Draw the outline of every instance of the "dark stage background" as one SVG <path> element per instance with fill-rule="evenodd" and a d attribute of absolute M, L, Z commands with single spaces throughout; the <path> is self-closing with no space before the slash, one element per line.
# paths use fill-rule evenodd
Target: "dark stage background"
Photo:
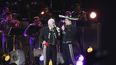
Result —
<path fill-rule="evenodd" d="M 23 18 L 26 18 L 26 22 L 28 22 L 32 21 L 32 18 L 41 12 L 42 8 L 46 6 L 50 7 L 51 8 L 53 9 L 56 14 L 59 14 L 67 10 L 72 10 L 74 6 L 74 4 L 79 2 L 83 6 L 81 6 L 83 10 L 87 11 L 88 12 L 93 10 L 97 11 L 99 15 L 98 14 L 98 18 L 97 22 L 99 22 L 101 24 L 100 33 L 98 36 L 100 38 L 97 38 L 97 29 L 96 24 L 92 24 L 94 25 L 94 27 L 88 26 L 84 28 L 85 33 L 84 34 L 85 38 L 84 36 L 84 43 L 87 43 L 83 45 L 85 49 L 88 44 L 93 45 L 93 47 L 94 47 L 100 50 L 106 50 L 106 51 L 108 55 L 101 61 L 101 65 L 115 65 L 115 54 L 116 56 L 115 49 L 116 49 L 115 44 L 114 38 L 115 38 L 114 34 L 115 28 L 114 30 L 115 23 L 114 25 L 115 19 L 115 15 L 114 17 L 115 11 L 115 3 L 113 1 L 109 0 L 108 1 L 106 0 L 16 0 L 18 1 L 14 0 L 0 0 L 0 15 L 1 13 L 3 8 L 7 6 L 12 10 L 10 11 L 17 13 L 17 18 L 20 20 L 24 21 Z M 79 33 L 80 32 L 82 34 L 80 29 Z M 0 16 L 1 18 L 3 17 L 1 16 Z M 99 41 L 99 42 L 97 41 L 98 39 Z M 88 38 L 89 37 L 91 38 Z M 92 44 L 93 43 L 95 44 Z"/>

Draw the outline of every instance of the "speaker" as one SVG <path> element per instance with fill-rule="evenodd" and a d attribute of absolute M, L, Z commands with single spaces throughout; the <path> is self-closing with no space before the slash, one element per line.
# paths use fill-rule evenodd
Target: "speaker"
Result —
<path fill-rule="evenodd" d="M 18 65 L 25 65 L 25 55 L 23 51 L 18 49 L 14 51 L 12 51 L 10 52 L 11 58 L 10 63 L 16 63 Z"/>

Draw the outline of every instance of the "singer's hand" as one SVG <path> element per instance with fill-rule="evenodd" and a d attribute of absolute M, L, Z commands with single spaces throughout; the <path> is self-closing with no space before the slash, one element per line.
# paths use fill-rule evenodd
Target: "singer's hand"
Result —
<path fill-rule="evenodd" d="M 62 27 L 62 30 L 65 30 L 64 24 Z"/>
<path fill-rule="evenodd" d="M 56 27 L 57 31 L 60 32 L 60 28 L 58 27 Z"/>
<path fill-rule="evenodd" d="M 48 46 L 48 42 L 44 41 L 43 42 L 42 44 L 46 46 Z"/>

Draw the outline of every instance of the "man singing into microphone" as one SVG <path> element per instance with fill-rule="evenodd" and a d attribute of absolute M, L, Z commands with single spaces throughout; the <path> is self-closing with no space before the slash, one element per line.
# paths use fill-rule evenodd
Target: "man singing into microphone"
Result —
<path fill-rule="evenodd" d="M 76 29 L 72 21 L 73 19 L 72 17 L 71 19 L 70 11 L 66 11 L 65 13 L 64 24 L 62 26 L 62 50 L 64 61 L 64 65 L 74 65 L 74 57 L 73 50 L 73 46 L 75 35 Z"/>
<path fill-rule="evenodd" d="M 44 52 L 44 62 L 45 60 L 44 65 L 49 65 L 50 58 L 52 60 L 52 64 L 55 65 L 57 64 L 57 42 L 60 35 L 60 32 L 58 27 L 56 27 L 55 22 L 56 21 L 52 18 L 51 17 L 48 21 L 48 26 L 47 26 L 40 31 L 40 38 L 39 36 L 40 40 L 39 38 L 40 42 L 41 43 L 42 43 L 44 47 L 43 54 Z"/>

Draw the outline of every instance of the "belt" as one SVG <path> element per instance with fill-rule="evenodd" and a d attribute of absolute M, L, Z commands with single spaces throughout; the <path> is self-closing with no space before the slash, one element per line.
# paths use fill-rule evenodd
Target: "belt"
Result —
<path fill-rule="evenodd" d="M 73 42 L 71 41 L 63 41 L 63 44 L 71 44 Z"/>

